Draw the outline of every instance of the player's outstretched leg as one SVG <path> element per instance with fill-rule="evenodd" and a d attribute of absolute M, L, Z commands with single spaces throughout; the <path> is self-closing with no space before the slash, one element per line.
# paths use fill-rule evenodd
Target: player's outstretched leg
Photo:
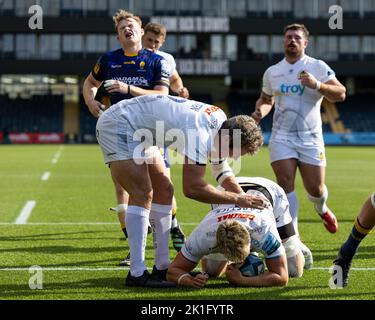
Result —
<path fill-rule="evenodd" d="M 362 207 L 361 211 L 356 220 L 349 236 L 345 243 L 341 247 L 337 257 L 334 261 L 334 265 L 340 268 L 339 270 L 334 268 L 334 272 L 333 277 L 338 276 L 338 272 L 341 271 L 342 279 L 335 279 L 338 280 L 342 280 L 342 285 L 343 287 L 347 286 L 349 278 L 349 273 L 353 257 L 354 257 L 361 242 L 371 231 L 375 224 L 375 193 L 373 193 L 365 202 Z"/>

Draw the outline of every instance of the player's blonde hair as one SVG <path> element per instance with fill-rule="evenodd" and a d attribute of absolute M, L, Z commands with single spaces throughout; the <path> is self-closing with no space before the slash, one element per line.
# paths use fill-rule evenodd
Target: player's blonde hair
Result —
<path fill-rule="evenodd" d="M 132 13 L 122 9 L 119 9 L 113 17 L 112 16 L 116 32 L 118 32 L 118 26 L 121 21 L 125 19 L 130 19 L 128 18 L 134 19 L 142 28 L 142 21 L 139 16 L 137 16 Z"/>
<path fill-rule="evenodd" d="M 262 132 L 260 127 L 252 117 L 245 115 L 239 115 L 228 119 L 229 120 L 224 121 L 220 129 L 223 133 L 223 130 L 228 130 L 230 140 L 229 144 L 229 148 L 233 149 L 233 140 L 235 133 L 234 129 L 240 130 L 241 136 L 241 146 L 246 148 L 248 154 L 253 155 L 258 152 L 260 148 L 263 144 L 263 137 Z"/>
<path fill-rule="evenodd" d="M 309 32 L 305 25 L 303 24 L 293 23 L 295 24 L 292 24 L 285 26 L 283 31 L 285 36 L 287 31 L 292 30 L 301 30 L 303 33 L 306 39 L 308 39 L 309 33 Z"/>
<path fill-rule="evenodd" d="M 217 247 L 218 251 L 224 255 L 227 259 L 233 262 L 243 262 L 250 252 L 250 236 L 248 230 L 239 222 L 235 220 L 227 220 L 220 224 L 218 228 L 216 233 Z"/>
<path fill-rule="evenodd" d="M 163 36 L 163 38 L 166 38 L 167 33 L 166 29 L 163 25 L 156 23 L 148 22 L 144 28 L 144 32 L 151 32 L 158 36 Z"/>

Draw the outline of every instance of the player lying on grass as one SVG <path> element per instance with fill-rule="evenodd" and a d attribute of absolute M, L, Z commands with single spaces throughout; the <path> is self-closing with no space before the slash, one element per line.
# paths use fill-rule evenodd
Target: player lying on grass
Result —
<path fill-rule="evenodd" d="M 364 203 L 359 214 L 356 219 L 355 223 L 349 236 L 345 243 L 341 246 L 337 258 L 333 261 L 336 266 L 341 268 L 342 279 L 338 279 L 337 268 L 334 271 L 335 280 L 338 287 L 343 287 L 347 286 L 349 277 L 349 273 L 351 265 L 352 260 L 361 242 L 371 231 L 375 225 L 375 191 Z"/>
<path fill-rule="evenodd" d="M 167 280 L 174 282 L 178 285 L 200 288 L 204 287 L 208 280 L 209 276 L 218 276 L 225 270 L 227 280 L 232 284 L 238 286 L 285 286 L 288 282 L 288 270 L 286 253 L 278 232 L 271 206 L 263 209 L 242 208 L 237 206 L 219 207 L 209 212 L 199 225 L 194 229 L 179 253 L 169 267 L 167 274 Z M 251 252 L 263 252 L 268 270 L 260 275 L 249 277 L 243 275 L 234 263 L 242 263 Z M 203 262 L 203 267 L 208 273 L 189 274 L 196 267 L 200 260 L 210 254 L 222 254 L 226 259 L 219 261 L 212 260 Z"/>
<path fill-rule="evenodd" d="M 263 208 L 267 202 L 259 197 L 242 193 L 242 189 L 234 179 L 234 175 L 226 161 L 227 157 L 237 158 L 246 154 L 256 154 L 263 142 L 261 130 L 250 116 L 239 116 L 228 119 L 220 108 L 197 101 L 162 95 L 146 95 L 135 98 L 121 101 L 107 109 L 100 117 L 96 125 L 97 138 L 102 150 L 105 162 L 110 164 L 111 174 L 129 194 L 129 205 L 126 215 L 126 221 L 130 251 L 131 267 L 126 279 L 126 285 L 131 286 L 156 287 L 169 287 L 170 283 L 165 281 L 167 270 L 170 264 L 169 255 L 169 234 L 171 226 L 171 213 L 173 193 L 173 186 L 167 175 L 159 174 L 149 165 L 147 153 L 155 144 L 159 147 L 173 147 L 184 157 L 183 168 L 183 192 L 188 198 L 207 203 L 234 203 L 241 207 Z M 152 226 L 154 239 L 155 265 L 151 275 L 147 272 L 145 255 L 148 220 Z M 205 166 L 208 160 L 212 160 L 211 167 L 217 180 L 228 191 L 220 191 L 205 181 Z M 158 184 L 153 177 L 158 174 Z M 168 194 L 161 198 L 160 193 Z"/>
<path fill-rule="evenodd" d="M 289 277 L 300 277 L 303 273 L 303 269 L 311 269 L 313 265 L 313 257 L 309 248 L 304 244 L 301 241 L 295 230 L 290 212 L 290 207 L 287 196 L 281 186 L 269 179 L 261 177 L 236 177 L 236 180 L 239 184 L 244 192 L 249 192 L 252 190 L 260 191 L 268 200 L 271 204 L 275 219 L 278 232 L 286 251 L 288 262 Z M 216 208 L 220 205 L 214 204 L 212 204 L 212 209 Z M 221 186 L 218 186 L 219 191 L 223 189 Z M 223 207 L 226 205 L 221 205 L 219 207 Z M 303 258 L 300 252 L 302 250 Z"/>

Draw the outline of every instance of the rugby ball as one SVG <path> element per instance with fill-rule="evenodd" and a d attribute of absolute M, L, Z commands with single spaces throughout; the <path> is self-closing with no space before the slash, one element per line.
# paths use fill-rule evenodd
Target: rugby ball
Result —
<path fill-rule="evenodd" d="M 248 256 L 240 266 L 239 269 L 242 274 L 242 275 L 250 277 L 255 276 L 262 274 L 265 270 L 265 266 L 263 260 L 258 257 L 259 256 L 253 253 L 251 253 Z"/>

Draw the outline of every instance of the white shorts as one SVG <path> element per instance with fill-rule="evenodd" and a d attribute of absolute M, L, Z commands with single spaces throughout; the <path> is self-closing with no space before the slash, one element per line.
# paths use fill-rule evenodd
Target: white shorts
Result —
<path fill-rule="evenodd" d="M 140 148 L 140 140 L 134 140 L 134 135 L 135 131 L 128 121 L 124 114 L 114 115 L 109 108 L 108 110 L 99 117 L 96 127 L 96 136 L 103 153 L 105 163 L 107 164 L 114 161 L 134 159 L 140 163 L 147 162 L 153 158 L 158 156 L 160 159 L 160 152 L 159 147 L 150 145 L 148 148 Z"/>
<path fill-rule="evenodd" d="M 325 150 L 324 143 L 320 142 L 309 142 L 298 140 L 299 141 L 286 139 L 284 140 L 270 140 L 269 146 L 271 163 L 280 160 L 290 159 L 295 158 L 300 162 L 317 166 L 325 167 L 326 163 Z"/>

